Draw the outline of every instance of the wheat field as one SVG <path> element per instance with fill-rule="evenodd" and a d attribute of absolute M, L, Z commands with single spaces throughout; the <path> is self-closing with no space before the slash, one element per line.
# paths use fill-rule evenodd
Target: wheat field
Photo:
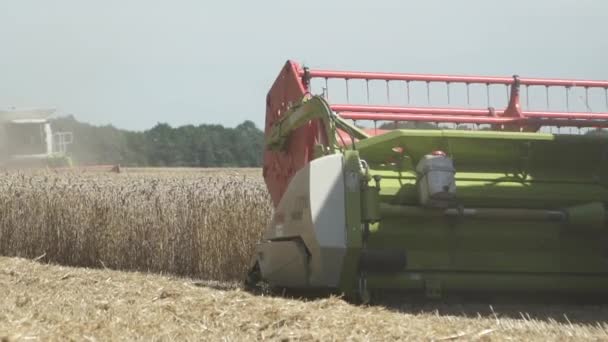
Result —
<path fill-rule="evenodd" d="M 595 340 L 608 340 L 608 306 L 534 303 L 504 304 L 489 302 L 416 302 L 406 297 L 368 307 L 352 305 L 339 298 L 279 298 L 242 291 L 241 282 L 249 265 L 255 244 L 270 219 L 272 208 L 259 169 L 123 169 L 121 173 L 90 171 L 50 171 L 4 172 L 0 177 L 0 341 L 58 340 L 160 340 L 212 340 L 235 341 L 255 340 L 380 341 L 395 340 L 430 341 L 473 340 Z"/>
<path fill-rule="evenodd" d="M 103 172 L 51 171 L 7 172 L 0 177 L 0 255 L 33 258 L 65 265 L 163 273 L 206 279 L 233 281 L 243 278 L 255 244 L 271 215 L 271 205 L 259 170 L 201 169 L 151 170 L 134 169 L 118 173 Z"/>

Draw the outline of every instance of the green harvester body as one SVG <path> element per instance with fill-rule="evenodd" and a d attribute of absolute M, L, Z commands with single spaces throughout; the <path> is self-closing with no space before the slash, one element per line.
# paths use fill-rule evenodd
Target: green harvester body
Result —
<path fill-rule="evenodd" d="M 372 216 L 378 217 L 370 225 L 368 247 L 374 249 L 399 249 L 407 251 L 407 271 L 370 276 L 368 282 L 369 288 L 388 288 L 464 290 L 574 291 L 581 292 L 608 290 L 608 235 L 604 205 L 608 200 L 608 138 L 595 136 L 482 131 L 431 130 L 396 130 L 361 141 L 357 145 L 358 157 L 368 162 L 370 176 L 381 176 L 379 196 Z M 456 197 L 453 205 L 457 213 L 450 216 L 435 208 L 427 209 L 419 207 L 416 165 L 425 153 L 442 150 L 453 159 L 455 166 Z M 457 212 L 469 208 L 492 210 L 478 215 L 466 215 Z M 375 185 L 372 178 L 367 193 L 373 193 Z M 562 217 L 551 217 L 551 212 L 563 212 Z M 363 215 L 354 211 L 353 216 Z"/>

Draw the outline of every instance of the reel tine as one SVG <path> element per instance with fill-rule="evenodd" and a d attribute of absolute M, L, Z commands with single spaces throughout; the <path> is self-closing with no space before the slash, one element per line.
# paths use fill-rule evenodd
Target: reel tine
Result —
<path fill-rule="evenodd" d="M 450 103 L 450 82 L 446 82 L 447 98 L 448 106 Z"/>
<path fill-rule="evenodd" d="M 491 107 L 490 96 L 490 84 L 488 83 L 486 83 L 486 90 L 487 102 L 487 106 L 488 108 Z"/>
<path fill-rule="evenodd" d="M 348 83 L 349 79 L 347 78 L 345 78 L 346 94 L 346 99 L 347 103 L 350 103 L 349 96 L 349 87 Z"/>

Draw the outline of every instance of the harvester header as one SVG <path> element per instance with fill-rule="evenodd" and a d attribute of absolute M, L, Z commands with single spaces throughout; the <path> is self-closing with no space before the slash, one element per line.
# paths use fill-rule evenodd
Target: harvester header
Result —
<path fill-rule="evenodd" d="M 274 124 L 294 105 L 299 103 L 307 94 L 311 94 L 313 83 L 319 81 L 326 99 L 331 98 L 330 80 L 336 81 L 345 103 L 330 103 L 329 106 L 333 113 L 343 119 L 372 121 L 376 124 L 381 121 L 400 122 L 419 122 L 465 124 L 489 124 L 494 130 L 521 131 L 537 131 L 542 127 L 558 127 L 599 128 L 608 127 L 608 81 L 541 78 L 521 78 L 517 75 L 509 77 L 440 75 L 323 70 L 306 68 L 293 61 L 287 61 L 269 92 L 266 101 L 266 135 L 269 136 Z M 314 144 L 327 143 L 328 139 L 317 121 L 312 120 L 289 133 L 290 143 L 282 157 L 266 151 L 264 166 L 265 175 L 271 179 L 269 186 L 273 200 L 277 203 L 289 179 L 294 172 L 313 159 Z M 405 104 L 401 106 L 370 103 L 370 85 L 372 81 L 382 81 L 386 90 L 385 103 L 391 100 L 390 83 L 402 83 Z M 503 108 L 492 107 L 490 90 L 492 86 L 504 86 L 508 104 Z M 357 80 L 365 82 L 363 103 L 352 103 L 348 83 Z M 530 110 L 532 87 L 544 93 L 544 110 Z M 433 106 L 431 86 L 443 83 L 443 99 L 446 106 Z M 413 84 L 422 83 L 425 88 L 423 96 L 426 103 L 417 106 L 411 105 L 413 101 Z M 562 103 L 563 111 L 550 111 L 551 94 Z M 593 91 L 595 101 L 603 97 L 603 103 L 599 103 L 600 111 L 592 111 L 589 102 Z M 485 108 L 473 107 L 472 100 L 473 95 L 485 98 Z M 571 111 L 575 101 L 581 102 L 582 96 L 585 111 Z M 525 90 L 525 110 L 521 109 L 521 90 Z M 465 87 L 459 94 L 452 89 L 457 83 Z M 368 129 L 366 133 L 376 135 L 386 130 Z M 349 135 L 338 129 L 339 136 L 351 141 Z M 456 102 L 456 95 L 465 96 L 465 101 Z M 583 93 L 573 94 L 574 88 L 579 88 Z"/>
<path fill-rule="evenodd" d="M 430 295 L 459 290 L 490 290 L 590 292 L 608 292 L 608 239 L 605 208 L 608 197 L 608 139 L 600 129 L 608 126 L 608 81 L 544 78 L 438 75 L 318 70 L 287 61 L 266 97 L 266 148 L 264 152 L 264 177 L 275 206 L 274 218 L 258 247 L 251 279 L 262 279 L 276 286 L 292 288 L 328 288 L 365 298 L 371 289 L 399 289 L 424 290 Z"/>

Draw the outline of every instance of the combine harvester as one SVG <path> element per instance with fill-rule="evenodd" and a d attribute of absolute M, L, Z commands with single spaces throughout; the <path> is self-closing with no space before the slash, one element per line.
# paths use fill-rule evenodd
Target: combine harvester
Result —
<path fill-rule="evenodd" d="M 66 147 L 73 142 L 72 132 L 52 132 L 50 118 L 55 111 L 54 109 L 18 109 L 12 108 L 7 110 L 0 109 L 0 169 L 36 168 L 47 167 L 62 167 L 70 165 L 71 161 L 66 152 Z"/>
<path fill-rule="evenodd" d="M 250 286 L 262 281 L 274 287 L 290 289 L 329 289 L 365 302 L 375 290 L 413 290 L 434 298 L 453 291 L 532 292 L 599 295 L 608 292 L 608 229 L 606 207 L 608 200 L 608 135 L 595 134 L 608 125 L 608 81 L 499 77 L 350 72 L 309 69 L 289 60 L 267 95 L 264 164 L 263 174 L 275 208 L 273 219 L 257 248 L 247 282 Z M 424 123 L 432 129 L 385 129 L 398 123 Z M 544 109 L 531 110 L 539 94 Z M 491 107 L 502 95 L 502 108 Z M 359 98 L 355 98 L 354 86 L 359 85 Z M 379 85 L 383 104 L 374 103 L 378 100 Z M 394 105 L 400 95 L 403 104 Z M 412 105 L 422 97 L 425 103 Z M 313 96 L 315 85 L 322 88 Z M 344 104 L 333 100 L 340 95 Z M 438 96 L 442 105 L 433 104 Z M 560 111 L 550 110 L 559 105 Z"/>

